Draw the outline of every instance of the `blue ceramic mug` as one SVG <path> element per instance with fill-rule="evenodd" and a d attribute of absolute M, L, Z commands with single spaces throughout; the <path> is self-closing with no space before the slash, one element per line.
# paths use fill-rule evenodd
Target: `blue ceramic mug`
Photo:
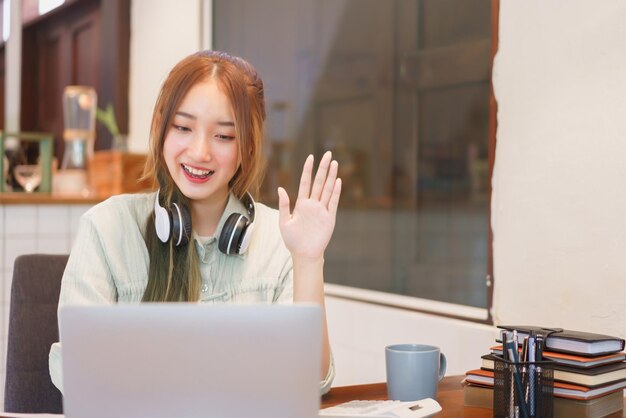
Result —
<path fill-rule="evenodd" d="M 409 401 L 414 401 L 426 398 L 436 399 L 438 382 L 444 377 L 446 369 L 446 358 L 438 347 L 427 345 L 411 344 L 388 345 L 385 349 L 388 398 L 392 400 Z"/>

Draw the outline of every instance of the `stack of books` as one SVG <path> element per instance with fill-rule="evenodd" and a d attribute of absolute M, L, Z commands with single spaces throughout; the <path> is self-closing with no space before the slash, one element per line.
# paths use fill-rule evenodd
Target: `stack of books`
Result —
<path fill-rule="evenodd" d="M 572 417 L 595 418 L 603 417 L 624 409 L 624 390 L 626 386 L 626 354 L 624 350 L 625 340 L 617 337 L 585 332 L 549 329 L 529 326 L 499 326 L 506 330 L 516 330 L 521 341 L 532 332 L 546 334 L 553 331 L 546 339 L 542 359 L 554 361 L 554 417 Z M 482 356 L 481 369 L 470 370 L 466 374 L 464 389 L 464 397 L 465 405 L 487 408 L 493 408 L 494 362 L 495 356 L 502 356 L 502 345 L 491 346 L 490 353 Z"/>

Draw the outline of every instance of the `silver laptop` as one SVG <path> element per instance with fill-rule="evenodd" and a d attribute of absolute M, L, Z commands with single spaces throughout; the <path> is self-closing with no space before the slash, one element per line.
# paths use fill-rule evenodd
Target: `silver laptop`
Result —
<path fill-rule="evenodd" d="M 69 418 L 121 418 L 197 417 L 210 418 L 317 418 L 320 403 L 319 390 L 321 355 L 321 309 L 311 305 L 245 305 L 208 306 L 170 303 L 87 307 L 64 307 L 60 313 L 60 332 L 63 354 L 64 406 L 65 416 Z"/>

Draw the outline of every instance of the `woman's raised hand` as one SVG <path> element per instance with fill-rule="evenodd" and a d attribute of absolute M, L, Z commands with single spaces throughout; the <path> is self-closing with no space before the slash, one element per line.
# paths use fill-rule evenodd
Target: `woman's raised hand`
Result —
<path fill-rule="evenodd" d="M 321 159 L 314 181 L 311 185 L 314 158 L 310 154 L 305 161 L 300 182 L 298 195 L 293 212 L 290 214 L 290 204 L 288 194 L 282 187 L 278 187 L 279 203 L 279 220 L 280 230 L 284 241 L 293 258 L 299 258 L 315 260 L 322 258 L 334 230 L 337 209 L 341 191 L 341 179 L 337 178 L 338 165 L 337 161 L 331 161 L 331 152 L 327 151 Z"/>

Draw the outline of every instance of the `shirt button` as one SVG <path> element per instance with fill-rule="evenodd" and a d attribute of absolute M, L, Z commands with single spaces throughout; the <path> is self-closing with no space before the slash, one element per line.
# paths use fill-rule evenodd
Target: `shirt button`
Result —
<path fill-rule="evenodd" d="M 208 287 L 209 289 L 208 283 L 207 285 L 206 283 L 202 285 L 201 289 L 202 293 L 204 293 L 208 292 Z"/>

